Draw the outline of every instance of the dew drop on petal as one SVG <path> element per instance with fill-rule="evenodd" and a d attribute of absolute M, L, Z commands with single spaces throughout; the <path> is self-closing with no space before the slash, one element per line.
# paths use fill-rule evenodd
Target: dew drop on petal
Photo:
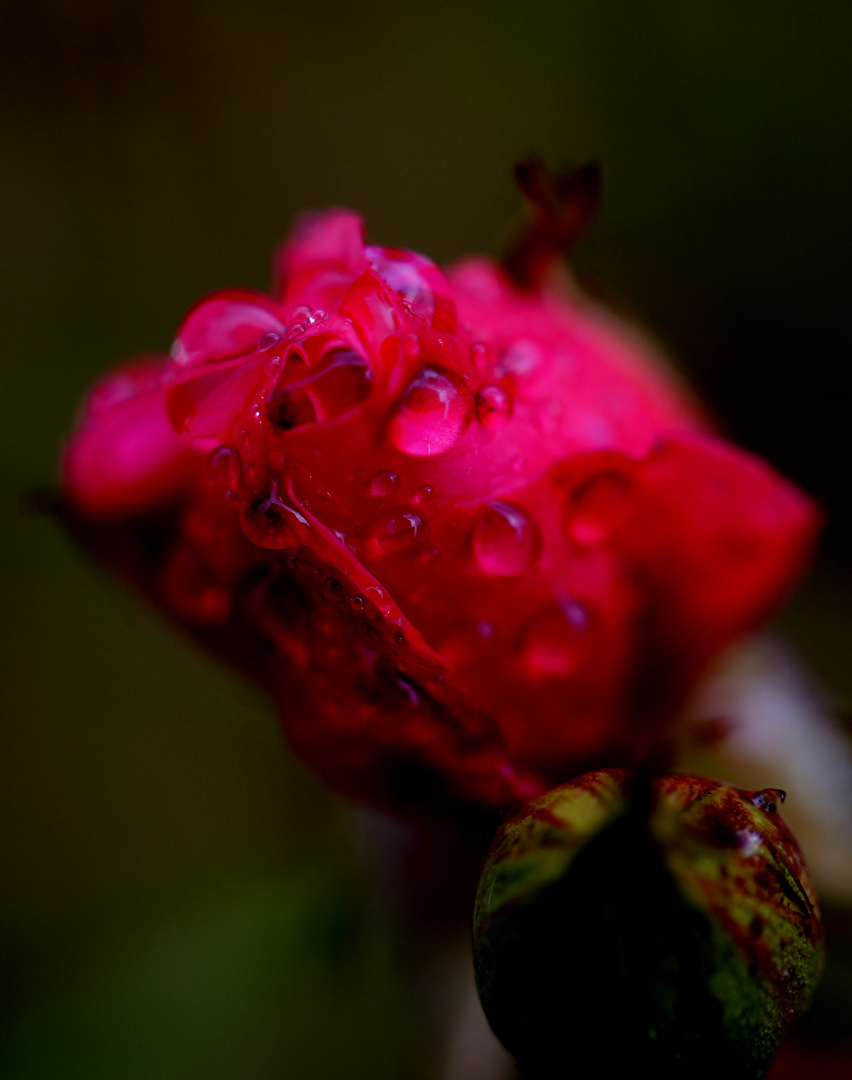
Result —
<path fill-rule="evenodd" d="M 509 394 L 502 388 L 494 383 L 482 387 L 477 394 L 475 401 L 477 418 L 484 427 L 495 430 L 503 427 L 511 416 L 512 404 Z"/>
<path fill-rule="evenodd" d="M 212 451 L 208 460 L 208 472 L 215 486 L 225 492 L 235 492 L 240 488 L 242 466 L 239 453 L 235 448 L 228 446 L 220 446 Z"/>
<path fill-rule="evenodd" d="M 400 510 L 382 519 L 373 535 L 381 553 L 386 554 L 407 547 L 420 537 L 424 526 L 422 518 L 412 510 Z"/>
<path fill-rule="evenodd" d="M 299 542 L 293 528 L 298 525 L 310 527 L 308 521 L 291 502 L 277 493 L 277 483 L 273 481 L 268 492 L 254 501 L 246 507 L 241 520 L 242 529 L 247 538 L 258 546 L 269 549 L 278 549 L 295 545 Z"/>
<path fill-rule="evenodd" d="M 473 400 L 469 390 L 458 376 L 445 370 L 427 367 L 422 369 L 410 384 L 389 418 L 387 431 L 390 442 L 404 453 L 418 457 L 432 456 L 444 453 L 452 448 L 467 428 L 473 411 Z"/>
<path fill-rule="evenodd" d="M 569 601 L 561 605 L 553 605 L 535 617 L 527 628 L 523 645 L 523 659 L 529 671 L 536 676 L 565 677 L 574 673 L 583 662 L 588 652 L 591 620 L 587 607 L 575 601 Z"/>
<path fill-rule="evenodd" d="M 280 373 L 282 366 L 282 359 L 278 356 L 274 356 L 265 362 L 264 367 L 264 374 L 270 379 L 274 380 Z"/>
<path fill-rule="evenodd" d="M 349 598 L 349 606 L 355 611 L 363 611 L 365 606 L 365 600 L 363 596 L 355 594 Z"/>
<path fill-rule="evenodd" d="M 332 602 L 337 603 L 343 600 L 345 594 L 339 581 L 335 577 L 328 576 L 325 580 L 322 587 L 322 594 L 324 598 Z"/>
<path fill-rule="evenodd" d="M 631 491 L 632 484 L 628 477 L 613 471 L 607 471 L 593 475 L 570 492 L 566 500 L 564 520 L 566 531 L 570 539 L 583 546 L 591 546 L 605 542 L 613 529 Z"/>
<path fill-rule="evenodd" d="M 413 501 L 416 505 L 420 505 L 429 501 L 434 497 L 434 490 L 432 486 L 426 485 L 416 491 L 413 496 Z"/>
<path fill-rule="evenodd" d="M 370 494 L 376 497 L 384 497 L 389 495 L 398 487 L 399 478 L 397 474 L 391 471 L 387 471 L 376 474 L 371 481 L 368 489 Z"/>
<path fill-rule="evenodd" d="M 530 375 L 539 365 L 541 361 L 541 353 L 537 344 L 531 340 L 522 339 L 517 341 L 503 354 L 495 370 L 498 377 L 512 376 L 518 379 L 522 379 Z"/>
<path fill-rule="evenodd" d="M 508 577 L 517 576 L 528 570 L 537 560 L 541 550 L 541 535 L 537 525 L 518 507 L 499 501 L 492 501 L 481 507 L 477 515 L 472 536 L 472 544 L 477 563 L 481 571 L 490 575 Z"/>
<path fill-rule="evenodd" d="M 456 329 L 456 313 L 452 290 L 445 276 L 431 260 L 417 253 L 398 248 L 366 246 L 365 251 L 370 266 L 401 298 L 410 311 L 429 322 L 434 329 L 452 331 Z"/>
<path fill-rule="evenodd" d="M 471 344 L 471 357 L 477 369 L 483 371 L 489 366 L 492 356 L 490 346 L 484 342 L 478 341 Z"/>

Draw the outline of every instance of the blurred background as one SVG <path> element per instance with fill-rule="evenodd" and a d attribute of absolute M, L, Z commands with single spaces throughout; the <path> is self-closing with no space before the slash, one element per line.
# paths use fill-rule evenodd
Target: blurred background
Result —
<path fill-rule="evenodd" d="M 436 1074 L 429 1048 L 432 1000 L 421 985 L 400 996 L 398 932 L 370 884 L 376 871 L 358 855 L 365 824 L 286 752 L 269 704 L 197 650 L 87 561 L 52 520 L 19 512 L 20 496 L 54 482 L 59 448 L 86 388 L 103 369 L 132 354 L 167 351 L 182 312 L 203 293 L 222 286 L 267 287 L 270 255 L 299 211 L 342 203 L 363 212 L 372 241 L 424 251 L 440 262 L 498 247 L 521 208 L 510 176 L 513 162 L 533 151 L 560 169 L 598 158 L 604 177 L 603 206 L 573 260 L 582 278 L 657 334 L 736 440 L 765 456 L 822 501 L 829 519 L 817 568 L 778 623 L 842 712 L 852 700 L 852 425 L 849 421 L 849 265 L 852 177 L 852 9 L 827 0 L 563 0 L 322 3 L 3 0 L 0 4 L 0 168 L 2 587 L 3 728 L 0 785 L 0 941 L 1 1073 L 12 1080 L 424 1078 Z M 851 1028 L 852 969 L 840 950 L 813 1030 L 834 1033 Z M 852 953 L 848 923 L 838 916 L 835 936 Z"/>

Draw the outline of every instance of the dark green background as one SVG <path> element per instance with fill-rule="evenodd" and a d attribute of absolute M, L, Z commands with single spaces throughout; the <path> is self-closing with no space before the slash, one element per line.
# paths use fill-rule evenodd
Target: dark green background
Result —
<path fill-rule="evenodd" d="M 130 354 L 167 349 L 182 312 L 204 292 L 225 285 L 266 287 L 270 254 L 298 211 L 341 203 L 362 210 L 375 241 L 421 250 L 444 262 L 469 251 L 494 250 L 519 211 L 510 166 L 532 150 L 559 168 L 599 158 L 604 174 L 603 209 L 575 258 L 584 276 L 657 332 L 736 438 L 767 457 L 823 500 L 830 522 L 818 573 L 784 618 L 787 632 L 842 701 L 852 698 L 850 585 L 849 265 L 852 176 L 850 128 L 852 9 L 828 0 L 592 0 L 334 4 L 102 2 L 90 0 L 0 3 L 0 151 L 3 567 L 2 918 L 0 933 L 7 1075 L 14 1079 L 419 1077 L 432 1067 L 398 1021 L 417 1011 L 396 989 L 388 920 L 371 899 L 344 804 L 286 754 L 269 706 L 88 564 L 51 521 L 18 513 L 19 494 L 52 483 L 60 444 L 83 392 L 101 370 Z"/>

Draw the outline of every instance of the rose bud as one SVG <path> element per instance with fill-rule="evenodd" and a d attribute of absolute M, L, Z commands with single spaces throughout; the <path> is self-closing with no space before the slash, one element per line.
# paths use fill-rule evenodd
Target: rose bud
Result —
<path fill-rule="evenodd" d="M 654 776 L 614 769 L 589 773 L 515 810 L 499 828 L 480 882 L 474 914 L 474 946 L 477 981 L 483 1007 L 493 1030 L 529 1077 L 641 1075 L 643 1065 L 654 1078 L 722 1076 L 753 1080 L 763 1077 L 782 1036 L 808 1004 L 823 964 L 823 932 L 816 899 L 799 847 L 777 811 L 783 791 L 747 792 L 703 778 L 679 775 Z"/>
<path fill-rule="evenodd" d="M 211 648 L 270 689 L 294 748 L 340 790 L 373 803 L 414 811 L 419 806 L 491 810 L 534 795 L 594 764 L 640 762 L 670 724 L 695 680 L 721 648 L 765 618 L 802 570 L 816 523 L 813 504 L 763 463 L 721 441 L 649 343 L 551 272 L 554 257 L 546 212 L 510 259 L 516 276 L 488 259 L 467 259 L 444 274 L 422 254 L 366 244 L 357 215 L 338 209 L 304 219 L 279 255 L 274 296 L 232 289 L 201 300 L 182 321 L 170 356 L 122 366 L 93 389 L 63 456 L 68 519 L 84 542 Z M 554 230 L 564 240 L 577 230 L 571 215 Z"/>

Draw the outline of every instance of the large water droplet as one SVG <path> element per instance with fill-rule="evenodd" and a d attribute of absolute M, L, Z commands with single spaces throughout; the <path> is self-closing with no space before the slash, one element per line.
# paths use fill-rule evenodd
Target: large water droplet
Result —
<path fill-rule="evenodd" d="M 498 429 L 503 427 L 511 416 L 512 404 L 509 394 L 502 388 L 494 383 L 482 387 L 477 394 L 475 399 L 477 420 L 485 427 L 491 429 Z"/>
<path fill-rule="evenodd" d="M 370 394 L 370 370 L 364 360 L 354 349 L 336 348 L 327 352 L 316 367 L 308 368 L 302 355 L 295 351 L 288 356 L 284 372 L 270 398 L 268 409 L 270 418 L 277 427 L 283 430 L 334 419 L 355 407 Z"/>
<path fill-rule="evenodd" d="M 277 482 L 272 482 L 268 493 L 252 502 L 244 511 L 241 522 L 243 531 L 249 540 L 261 547 L 269 549 L 279 549 L 295 545 L 299 542 L 294 529 L 299 526 L 310 527 L 306 518 L 286 497 L 279 495 Z"/>
<path fill-rule="evenodd" d="M 392 412 L 388 424 L 388 437 L 391 443 L 406 454 L 423 457 L 444 453 L 452 448 L 467 428 L 473 411 L 472 396 L 462 380 L 454 373 L 434 368 L 423 368 L 409 385 L 402 399 Z"/>
<path fill-rule="evenodd" d="M 553 605 L 535 617 L 528 627 L 525 635 L 523 647 L 523 659 L 528 669 L 533 675 L 556 677 L 565 677 L 574 673 L 581 665 L 586 657 L 589 644 L 591 618 L 586 607 L 575 601 L 570 601 L 559 606 Z"/>
<path fill-rule="evenodd" d="M 490 575 L 508 577 L 517 576 L 528 570 L 538 558 L 541 548 L 541 536 L 537 525 L 518 507 L 499 501 L 493 501 L 486 504 L 479 510 L 473 532 L 473 550 L 480 569 Z"/>
<path fill-rule="evenodd" d="M 566 499 L 564 520 L 568 537 L 580 545 L 590 546 L 606 542 L 623 510 L 632 486 L 630 478 L 613 471 L 605 471 L 590 477 L 571 491 Z"/>

